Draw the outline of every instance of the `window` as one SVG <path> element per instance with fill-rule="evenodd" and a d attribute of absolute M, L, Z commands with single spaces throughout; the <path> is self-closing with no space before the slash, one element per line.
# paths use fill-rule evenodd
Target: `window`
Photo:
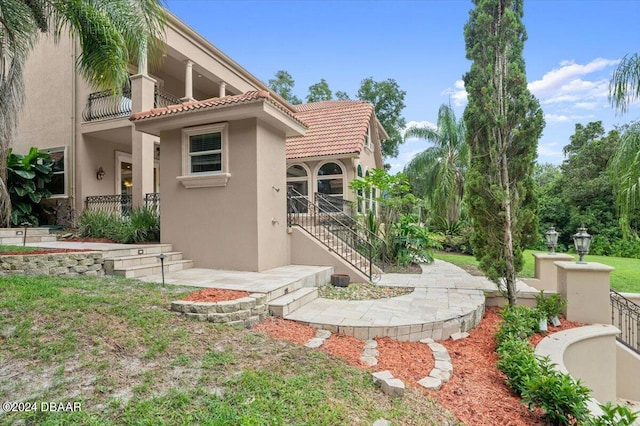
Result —
<path fill-rule="evenodd" d="M 43 150 L 50 155 L 51 159 L 53 162 L 53 173 L 52 180 L 44 186 L 51 192 L 52 196 L 61 196 L 65 195 L 65 151 L 63 147 L 58 149 Z"/>
<path fill-rule="evenodd" d="M 227 123 L 217 124 L 183 129 L 182 150 L 182 175 L 177 178 L 185 187 L 189 188 L 215 186 L 225 186 L 230 176 L 228 172 L 228 148 Z"/>
<path fill-rule="evenodd" d="M 334 162 L 324 163 L 318 170 L 317 175 L 317 190 L 328 204 L 326 207 L 340 212 L 343 208 L 342 204 L 344 191 L 343 169 L 340 165 Z"/>
<path fill-rule="evenodd" d="M 291 203 L 288 207 L 290 212 L 303 213 L 307 213 L 308 209 L 308 190 L 309 186 L 308 181 L 308 173 L 306 168 L 301 165 L 293 165 L 287 168 L 287 185 L 293 189 L 293 192 L 291 196 Z"/>
<path fill-rule="evenodd" d="M 358 188 L 356 196 L 357 200 L 357 212 L 361 214 L 365 212 L 365 209 L 363 197 L 363 190 Z M 364 178 L 363 177 L 363 172 L 362 167 L 359 163 L 356 170 L 357 177 L 360 179 Z"/>
<path fill-rule="evenodd" d="M 365 144 L 364 142 L 365 147 L 370 148 L 371 148 L 371 129 L 370 124 L 367 128 L 367 131 L 365 135 Z"/>

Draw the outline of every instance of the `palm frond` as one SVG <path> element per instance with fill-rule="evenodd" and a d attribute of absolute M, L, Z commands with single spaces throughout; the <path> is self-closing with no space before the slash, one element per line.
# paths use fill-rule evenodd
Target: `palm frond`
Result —
<path fill-rule="evenodd" d="M 629 104 L 634 100 L 640 98 L 640 57 L 637 53 L 630 56 L 625 56 L 619 64 L 612 76 L 609 86 L 609 100 L 614 108 L 623 113 L 627 111 Z"/>

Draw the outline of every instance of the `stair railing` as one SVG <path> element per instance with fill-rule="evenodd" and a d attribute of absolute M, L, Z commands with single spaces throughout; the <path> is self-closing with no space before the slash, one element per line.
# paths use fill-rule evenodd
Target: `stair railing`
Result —
<path fill-rule="evenodd" d="M 320 242 L 370 279 L 375 279 L 379 272 L 379 268 L 374 265 L 377 250 L 373 243 L 368 237 L 353 226 L 347 215 L 339 215 L 334 211 L 328 211 L 318 204 L 312 201 L 308 197 L 301 194 L 292 187 L 288 187 L 287 197 L 288 227 L 297 226 L 316 238 Z"/>
<path fill-rule="evenodd" d="M 612 312 L 612 325 L 616 326 L 621 332 L 617 337 L 618 341 L 632 350 L 640 354 L 640 306 L 614 290 L 610 290 L 610 301 Z"/>

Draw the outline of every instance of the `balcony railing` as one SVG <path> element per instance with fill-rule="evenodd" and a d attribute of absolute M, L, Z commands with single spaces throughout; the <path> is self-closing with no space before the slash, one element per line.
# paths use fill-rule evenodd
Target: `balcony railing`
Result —
<path fill-rule="evenodd" d="M 91 93 L 88 98 L 87 103 L 82 114 L 84 122 L 125 117 L 131 116 L 132 110 L 131 92 L 130 88 L 124 88 L 121 94 L 117 95 L 110 90 L 106 91 Z M 154 109 L 182 103 L 181 99 L 166 92 L 156 87 L 154 90 Z"/>
<path fill-rule="evenodd" d="M 114 214 L 120 216 L 128 216 L 132 210 L 132 195 L 102 195 L 100 196 L 88 196 L 85 200 L 85 209 L 93 211 L 102 211 L 110 214 Z M 149 209 L 159 217 L 160 212 L 160 193 L 149 193 L 145 195 L 145 208 Z"/>
<path fill-rule="evenodd" d="M 616 291 L 610 290 L 610 299 L 612 311 L 612 325 L 616 326 L 621 332 L 617 339 L 621 343 L 640 354 L 640 342 L 639 338 L 640 332 L 640 306 L 632 301 L 626 298 Z"/>
<path fill-rule="evenodd" d="M 85 209 L 93 211 L 101 211 L 119 216 L 126 216 L 130 214 L 132 209 L 132 195 L 102 195 L 100 196 L 88 196 L 85 200 Z"/>

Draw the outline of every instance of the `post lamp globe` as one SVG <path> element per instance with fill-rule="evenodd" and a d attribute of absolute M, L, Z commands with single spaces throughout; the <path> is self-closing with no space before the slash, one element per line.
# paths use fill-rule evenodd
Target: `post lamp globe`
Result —
<path fill-rule="evenodd" d="M 548 231 L 544 234 L 549 252 L 549 254 L 555 254 L 555 248 L 557 247 L 558 237 L 558 232 L 556 231 L 554 226 L 550 226 Z"/>
<path fill-rule="evenodd" d="M 586 232 L 588 231 L 583 224 L 573 236 L 574 243 L 576 251 L 579 255 L 579 259 L 577 263 L 582 264 L 586 263 L 583 259 L 586 254 L 588 254 L 591 240 L 592 236 Z"/>

